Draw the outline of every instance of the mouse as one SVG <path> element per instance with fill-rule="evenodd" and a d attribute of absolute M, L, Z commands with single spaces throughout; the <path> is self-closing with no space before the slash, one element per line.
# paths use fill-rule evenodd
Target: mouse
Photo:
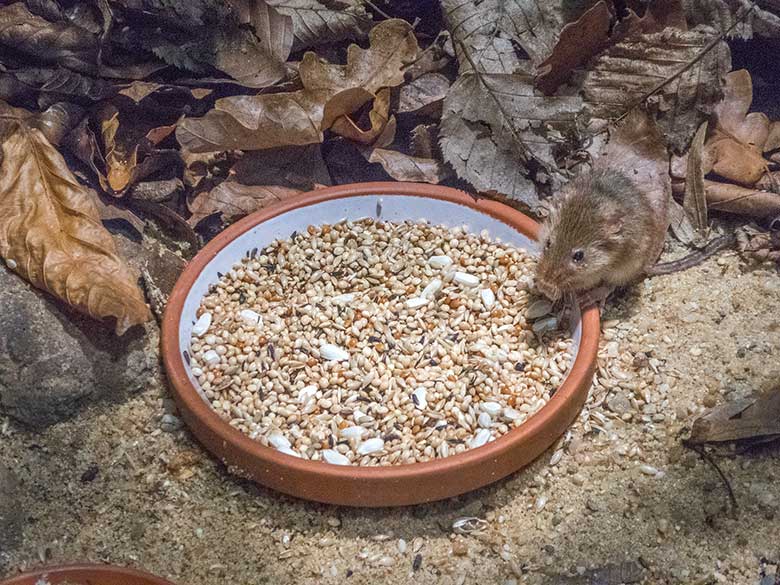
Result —
<path fill-rule="evenodd" d="M 734 235 L 718 237 L 705 247 L 679 260 L 661 264 L 655 264 L 662 253 L 669 222 L 668 199 L 642 189 L 636 181 L 623 170 L 603 166 L 581 174 L 563 188 L 552 200 L 548 216 L 540 228 L 539 241 L 542 249 L 537 266 L 535 281 L 537 290 L 554 302 L 569 293 L 577 294 L 582 306 L 598 302 L 603 307 L 607 297 L 616 288 L 630 285 L 648 276 L 673 273 L 693 266 L 733 243 Z"/>

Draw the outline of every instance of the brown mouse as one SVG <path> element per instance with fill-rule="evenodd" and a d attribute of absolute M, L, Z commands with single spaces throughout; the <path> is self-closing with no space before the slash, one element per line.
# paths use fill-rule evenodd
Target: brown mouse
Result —
<path fill-rule="evenodd" d="M 630 284 L 648 275 L 665 274 L 693 266 L 731 243 L 734 237 L 724 236 L 713 241 L 705 248 L 674 262 L 655 264 L 663 249 L 666 232 L 669 226 L 668 201 L 660 195 L 643 190 L 624 172 L 610 168 L 597 168 L 574 179 L 553 199 L 549 215 L 542 227 L 539 239 L 543 249 L 536 270 L 536 285 L 539 291 L 552 300 L 557 300 L 567 293 L 577 293 L 587 302 L 603 301 L 614 288 Z"/>

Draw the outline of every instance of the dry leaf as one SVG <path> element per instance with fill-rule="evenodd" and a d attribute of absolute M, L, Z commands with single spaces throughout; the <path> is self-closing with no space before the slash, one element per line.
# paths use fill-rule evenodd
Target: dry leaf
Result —
<path fill-rule="evenodd" d="M 511 75 L 491 74 L 463 74 L 453 85 L 444 103 L 440 133 L 443 158 L 452 165 L 459 177 L 468 181 L 480 192 L 497 193 L 522 202 L 532 207 L 538 204 L 539 198 L 534 183 L 527 177 L 529 170 L 524 162 L 535 157 L 550 169 L 555 168 L 555 150 L 565 142 L 563 133 L 572 125 L 581 107 L 581 99 L 573 97 L 547 97 L 535 95 L 532 76 L 520 73 Z"/>
<path fill-rule="evenodd" d="M 442 6 L 450 34 L 466 46 L 480 70 L 491 73 L 511 71 L 503 61 L 515 53 L 511 43 L 516 42 L 529 56 L 534 65 L 540 64 L 553 50 L 563 25 L 561 1 L 540 2 L 533 0 L 442 0 Z"/>
<path fill-rule="evenodd" d="M 121 336 L 129 327 L 146 322 L 151 316 L 144 302 L 143 296 L 128 268 L 117 255 L 113 239 L 101 224 L 97 209 L 88 190 L 81 186 L 68 168 L 63 158 L 40 131 L 27 123 L 31 115 L 25 111 L 0 104 L 0 134 L 3 138 L 0 183 L 0 252 L 8 265 L 33 284 L 52 293 L 78 309 L 96 318 L 116 317 L 116 332 Z"/>
<path fill-rule="evenodd" d="M 371 19 L 366 13 L 361 1 L 347 0 L 338 1 L 328 0 L 321 2 L 314 0 L 267 0 L 280 14 L 291 16 L 294 36 L 293 50 L 297 51 L 321 44 L 363 38 L 371 25 Z"/>
<path fill-rule="evenodd" d="M 453 37 L 459 61 L 459 76 L 444 101 L 440 136 L 442 155 L 459 176 L 481 192 L 500 194 L 534 207 L 540 202 L 536 187 L 531 179 L 532 170 L 557 187 L 563 181 L 557 170 L 556 153 L 570 143 L 575 119 L 582 106 L 581 98 L 565 96 L 548 97 L 535 94 L 530 61 L 519 59 L 510 39 L 517 41 L 531 54 L 538 55 L 544 50 L 549 54 L 557 34 L 558 16 L 546 16 L 551 7 L 526 6 L 526 2 L 510 2 L 503 12 L 495 1 L 478 3 L 448 0 L 443 3 L 448 27 Z M 527 7 L 529 13 L 515 23 L 533 23 L 532 31 L 518 32 L 506 15 Z M 540 35 L 536 40 L 530 39 L 534 32 Z"/>
<path fill-rule="evenodd" d="M 780 121 L 776 121 L 771 123 L 768 134 L 767 139 L 764 145 L 764 152 L 771 152 L 780 149 Z"/>
<path fill-rule="evenodd" d="M 688 215 L 677 201 L 670 199 L 669 204 L 669 211 L 670 229 L 675 237 L 682 243 L 688 245 L 692 244 L 697 238 L 697 233 Z"/>
<path fill-rule="evenodd" d="M 426 115 L 435 115 L 441 111 L 441 103 L 446 96 L 450 87 L 450 82 L 444 75 L 437 73 L 427 73 L 400 88 L 398 113 L 409 113 L 413 112 Z"/>
<path fill-rule="evenodd" d="M 145 226 L 145 221 L 125 207 L 121 207 L 115 202 L 105 203 L 98 194 L 92 190 L 89 190 L 97 207 L 100 218 L 102 222 L 117 220 L 125 220 L 138 234 L 143 234 Z"/>
<path fill-rule="evenodd" d="M 216 101 L 215 108 L 201 118 L 186 118 L 179 125 L 176 132 L 177 138 L 184 148 L 193 152 L 204 152 L 239 149 L 244 150 L 259 150 L 283 146 L 312 144 L 323 141 L 323 133 L 329 126 L 324 118 L 327 110 L 329 123 L 359 108 L 382 88 L 400 85 L 403 81 L 403 64 L 413 59 L 419 49 L 411 27 L 407 22 L 400 20 L 386 20 L 374 27 L 369 35 L 370 47 L 366 50 L 352 44 L 348 49 L 347 64 L 343 66 L 322 63 L 314 53 L 306 53 L 298 67 L 303 89 L 295 92 L 228 97 Z"/>
<path fill-rule="evenodd" d="M 707 122 L 704 122 L 697 131 L 691 144 L 688 156 L 685 196 L 683 202 L 683 208 L 694 226 L 701 241 L 707 241 L 708 224 L 706 195 L 704 185 L 704 178 L 705 172 L 702 165 L 702 152 L 707 131 Z"/>
<path fill-rule="evenodd" d="M 711 34 L 698 31 L 683 31 L 671 28 L 659 33 L 638 35 L 622 41 L 611 47 L 598 57 L 584 78 L 583 87 L 587 113 L 596 118 L 613 119 L 622 115 L 657 87 L 659 81 L 671 78 L 697 57 L 712 38 Z M 721 97 L 721 80 L 731 68 L 729 48 L 724 42 L 720 42 L 700 60 L 646 101 L 647 107 L 654 115 L 673 149 L 678 152 L 686 149 L 695 131 Z"/>
<path fill-rule="evenodd" d="M 705 146 L 705 159 L 712 161 L 711 170 L 721 176 L 744 186 L 753 186 L 767 170 L 767 163 L 763 156 L 764 147 L 769 136 L 770 123 L 766 115 L 758 112 L 748 113 L 753 98 L 752 81 L 747 69 L 730 72 L 726 77 L 723 99 L 714 107 L 715 123 L 713 131 Z"/>
<path fill-rule="evenodd" d="M 193 216 L 187 221 L 193 226 L 213 214 L 220 213 L 226 223 L 230 223 L 246 215 L 269 205 L 299 194 L 301 190 L 273 185 L 267 186 L 248 186 L 232 181 L 225 181 L 207 193 L 203 193 L 189 206 Z"/>
<path fill-rule="evenodd" d="M 222 23 L 209 28 L 214 31 L 213 66 L 229 75 L 242 85 L 255 88 L 263 88 L 271 85 L 286 75 L 285 63 L 290 53 L 293 41 L 293 27 L 292 18 L 282 14 L 262 0 L 229 0 L 239 16 L 237 30 Z M 251 26 L 251 31 L 244 30 L 246 25 Z"/>
<path fill-rule="evenodd" d="M 640 34 L 660 32 L 669 27 L 677 28 L 683 31 L 688 30 L 680 0 L 656 0 L 645 7 L 645 13 L 641 18 L 629 7 L 626 16 L 613 24 L 613 8 L 603 0 L 601 0 L 581 15 L 577 21 L 568 23 L 561 31 L 559 40 L 549 57 L 539 64 L 536 82 L 538 87 L 547 94 L 551 94 L 570 77 L 571 72 L 576 68 L 586 63 L 593 57 L 606 48 L 626 38 Z"/>
<path fill-rule="evenodd" d="M 716 407 L 712 409 L 694 421 L 690 437 L 686 442 L 693 445 L 709 443 L 718 443 L 734 441 L 755 440 L 763 441 L 769 439 L 780 438 L 780 388 L 777 388 L 759 397 L 739 400 Z"/>
<path fill-rule="evenodd" d="M 600 0 L 577 20 L 564 26 L 560 34 L 560 38 L 552 52 L 537 68 L 536 83 L 537 87 L 547 94 L 552 94 L 569 76 L 572 70 L 585 63 L 608 44 L 611 21 L 611 12 L 605 0 Z"/>
<path fill-rule="evenodd" d="M 392 136 L 386 135 L 384 140 L 386 144 L 392 142 L 395 132 L 395 117 L 389 117 L 390 97 L 390 90 L 386 88 L 379 91 L 368 114 L 369 128 L 365 131 L 347 115 L 338 118 L 329 126 L 334 133 L 364 145 L 372 145 L 385 133 L 388 124 L 392 124 L 391 132 Z"/>
<path fill-rule="evenodd" d="M 330 177 L 324 163 L 319 144 L 302 147 L 292 147 L 247 153 L 231 169 L 229 178 L 210 190 L 198 193 L 188 206 L 193 216 L 187 221 L 193 226 L 213 214 L 222 214 L 224 221 L 228 223 L 264 207 L 269 204 L 314 188 L 319 185 L 331 185 Z"/>
<path fill-rule="evenodd" d="M 766 218 L 774 216 L 780 213 L 780 194 L 744 187 L 737 185 L 722 183 L 704 179 L 705 187 L 707 196 L 708 208 L 712 210 L 752 216 L 758 218 Z"/>
<path fill-rule="evenodd" d="M 386 149 L 376 148 L 371 151 L 367 159 L 369 163 L 379 163 L 392 178 L 398 181 L 421 182 L 436 184 L 441 183 L 443 172 L 440 164 L 436 159 L 410 156 L 400 152 Z"/>
<path fill-rule="evenodd" d="M 777 38 L 780 34 L 780 15 L 777 14 L 779 6 L 775 4 L 773 10 L 771 3 L 760 2 L 761 6 L 753 6 L 751 11 L 744 17 L 745 13 L 751 6 L 752 2 L 748 0 L 683 0 L 686 13 L 691 26 L 704 25 L 715 28 L 722 34 L 728 34 L 728 38 L 751 39 L 754 35 L 769 38 Z"/>

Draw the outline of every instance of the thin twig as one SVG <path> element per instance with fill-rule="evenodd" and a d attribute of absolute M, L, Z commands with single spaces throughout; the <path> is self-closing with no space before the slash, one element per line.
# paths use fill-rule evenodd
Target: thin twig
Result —
<path fill-rule="evenodd" d="M 392 17 L 390 16 L 378 7 L 370 0 L 364 0 L 364 2 L 378 14 L 386 19 L 392 19 Z"/>
<path fill-rule="evenodd" d="M 695 445 L 688 442 L 683 442 L 684 445 L 699 454 L 701 458 L 712 466 L 717 472 L 721 478 L 727 490 L 732 505 L 732 509 L 735 513 L 738 508 L 737 500 L 729 480 L 725 474 L 710 454 L 706 452 L 706 448 Z"/>
<path fill-rule="evenodd" d="M 628 115 L 633 109 L 644 103 L 647 99 L 655 94 L 667 85 L 676 79 L 698 62 L 725 38 L 739 24 L 756 8 L 756 1 L 754 0 L 748 9 L 743 12 L 740 16 L 736 17 L 734 23 L 725 31 L 720 34 L 706 45 L 696 56 L 678 71 L 657 85 L 650 91 L 644 95 L 632 105 L 620 116 L 613 122 L 618 122 Z"/>

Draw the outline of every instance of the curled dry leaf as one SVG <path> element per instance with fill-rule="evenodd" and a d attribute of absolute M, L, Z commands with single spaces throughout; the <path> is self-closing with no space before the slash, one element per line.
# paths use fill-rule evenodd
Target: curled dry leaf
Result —
<path fill-rule="evenodd" d="M 704 180 L 709 210 L 727 212 L 759 218 L 766 218 L 780 214 L 780 194 L 762 190 L 708 180 Z"/>
<path fill-rule="evenodd" d="M 362 3 L 358 0 L 344 0 L 338 1 L 328 0 L 321 2 L 314 0 L 268 0 L 268 4 L 274 7 L 278 12 L 291 18 L 294 38 L 293 51 L 297 51 L 322 44 L 355 39 L 364 37 L 371 25 L 371 19 L 367 14 Z"/>
<path fill-rule="evenodd" d="M 132 326 L 143 323 L 151 316 L 131 271 L 117 255 L 113 239 L 101 224 L 97 209 L 89 191 L 79 184 L 62 157 L 41 132 L 27 123 L 31 116 L 28 112 L 0 104 L 0 135 L 3 141 L 0 174 L 0 253 L 8 265 L 34 285 L 50 292 L 76 308 L 96 318 L 116 317 L 116 333 L 120 335 Z"/>
<path fill-rule="evenodd" d="M 762 440 L 780 438 L 780 386 L 760 396 L 738 400 L 715 407 L 694 421 L 690 437 L 685 443 L 692 444 L 720 443 L 733 441 Z"/>
<path fill-rule="evenodd" d="M 704 177 L 705 173 L 702 163 L 702 153 L 707 130 L 707 122 L 704 122 L 696 132 L 689 151 L 685 193 L 683 207 L 695 228 L 701 240 L 707 240 L 708 223 L 706 195 L 704 185 Z"/>
<path fill-rule="evenodd" d="M 421 182 L 436 184 L 440 183 L 443 177 L 443 170 L 440 163 L 436 159 L 416 157 L 392 150 L 376 148 L 369 153 L 367 160 L 371 163 L 379 163 L 392 178 L 398 181 Z"/>
<path fill-rule="evenodd" d="M 770 132 L 770 123 L 766 115 L 760 112 L 748 113 L 753 97 L 752 81 L 749 72 L 743 69 L 729 73 L 726 77 L 723 99 L 714 107 L 715 127 L 705 146 L 704 160 L 712 161 L 706 171 L 711 170 L 726 179 L 748 187 L 753 186 L 767 170 L 767 161 L 762 157 Z"/>
<path fill-rule="evenodd" d="M 303 89 L 295 92 L 228 97 L 216 101 L 215 108 L 200 118 L 185 118 L 178 126 L 176 136 L 185 149 L 195 152 L 204 152 L 239 149 L 244 150 L 257 150 L 322 142 L 324 132 L 337 118 L 357 110 L 382 88 L 400 85 L 403 81 L 403 64 L 413 59 L 419 49 L 411 27 L 406 21 L 386 20 L 373 28 L 369 36 L 370 46 L 367 50 L 352 44 L 348 49 L 347 64 L 343 66 L 324 63 L 313 53 L 306 52 L 298 68 Z"/>
<path fill-rule="evenodd" d="M 674 81 L 665 85 L 645 102 L 654 115 L 673 149 L 678 152 L 685 150 L 696 130 L 721 97 L 721 80 L 731 68 L 729 47 L 722 41 L 695 63 L 691 64 L 713 38 L 712 33 L 700 31 L 687 31 L 671 28 L 659 33 L 634 35 L 612 46 L 599 56 L 585 75 L 583 87 L 587 113 L 595 118 L 614 119 L 622 115 L 655 90 L 661 80 L 669 79 L 687 67 Z"/>
<path fill-rule="evenodd" d="M 561 31 L 559 40 L 551 53 L 538 67 L 536 77 L 536 86 L 547 94 L 551 94 L 568 78 L 571 71 L 583 64 L 600 51 L 608 43 L 611 21 L 611 12 L 605 0 L 600 0 L 580 17 L 577 21 L 566 24 Z"/>
<path fill-rule="evenodd" d="M 321 153 L 320 144 L 301 147 L 291 147 L 247 153 L 231 169 L 229 178 L 210 190 L 198 193 L 188 206 L 192 214 L 188 221 L 190 225 L 195 226 L 207 217 L 216 214 L 221 214 L 224 221 L 229 223 L 270 204 L 315 188 L 320 185 L 330 185 L 331 181 Z"/>
<path fill-rule="evenodd" d="M 389 115 L 390 105 L 390 91 L 388 87 L 378 92 L 368 113 L 369 128 L 365 130 L 355 123 L 349 115 L 342 115 L 329 125 L 333 132 L 360 144 L 369 145 L 376 143 L 379 138 L 385 136 L 384 143 L 392 142 L 395 132 L 395 117 Z M 358 100 L 363 102 L 364 96 L 360 95 L 366 90 L 357 89 Z M 325 119 L 329 116 L 326 112 Z M 369 100 L 372 95 L 368 94 Z"/>

